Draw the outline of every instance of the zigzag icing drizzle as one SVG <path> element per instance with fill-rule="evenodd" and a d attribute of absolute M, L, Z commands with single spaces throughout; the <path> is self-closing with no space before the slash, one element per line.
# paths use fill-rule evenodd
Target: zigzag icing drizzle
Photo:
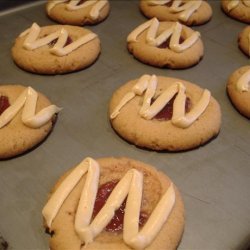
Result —
<path fill-rule="evenodd" d="M 92 222 L 91 220 L 98 187 L 99 177 L 99 164 L 91 158 L 86 158 L 70 173 L 53 194 L 48 202 L 43 209 L 42 213 L 49 228 L 51 228 L 52 223 L 64 201 L 79 181 L 83 175 L 87 174 L 86 180 L 82 191 L 75 218 L 75 229 L 79 237 L 86 245 L 92 242 L 97 235 L 106 227 L 114 215 L 116 209 L 118 209 L 127 196 L 124 220 L 123 233 L 123 239 L 126 244 L 135 249 L 142 249 L 150 245 L 153 240 L 156 236 L 169 216 L 175 203 L 175 191 L 172 183 L 160 200 L 146 223 L 139 233 L 139 217 L 142 197 L 143 185 L 143 174 L 135 169 L 130 169 L 115 187 L 102 209 L 101 209 Z"/>
<path fill-rule="evenodd" d="M 53 116 L 55 114 L 62 110 L 55 105 L 51 105 L 43 109 L 36 114 L 35 115 L 36 106 L 38 95 L 36 91 L 33 88 L 29 87 L 24 90 L 11 106 L 9 107 L 1 114 L 0 119 L 0 128 L 1 128 L 7 125 L 23 107 L 22 118 L 21 118 L 23 123 L 27 126 L 33 128 L 38 128 L 42 126 L 48 122 Z"/>
<path fill-rule="evenodd" d="M 197 104 L 193 107 L 191 111 L 185 114 L 185 106 L 186 96 L 185 92 L 186 88 L 181 82 L 177 82 L 173 84 L 164 91 L 155 101 L 151 106 L 151 101 L 154 96 L 156 92 L 157 84 L 157 77 L 154 75 L 143 75 L 134 86 L 131 91 L 126 94 L 115 108 L 109 118 L 114 119 L 119 115 L 121 109 L 132 99 L 137 95 L 141 96 L 145 92 L 142 106 L 139 112 L 140 116 L 146 119 L 151 119 L 160 112 L 169 101 L 177 94 L 173 106 L 173 115 L 171 120 L 172 124 L 178 127 L 182 128 L 186 128 L 192 125 L 202 114 L 206 109 L 210 101 L 211 94 L 209 90 L 205 89 L 200 99 Z"/>
<path fill-rule="evenodd" d="M 92 5 L 92 7 L 89 14 L 92 19 L 95 20 L 99 17 L 101 9 L 109 2 L 106 0 L 89 0 L 79 4 L 81 0 L 72 0 L 68 2 L 69 1 L 67 0 L 55 0 L 48 3 L 47 8 L 48 14 L 56 5 L 67 2 L 66 7 L 67 10 L 72 11 L 88 7 Z"/>
<path fill-rule="evenodd" d="M 240 92 L 247 92 L 249 91 L 250 79 L 250 69 L 246 71 L 238 80 L 236 84 L 236 89 Z"/>
<path fill-rule="evenodd" d="M 228 3 L 227 7 L 228 11 L 230 11 L 235 8 L 239 5 L 240 1 L 245 5 L 248 7 L 250 7 L 250 1 L 248 0 L 230 0 Z"/>
<path fill-rule="evenodd" d="M 198 40 L 200 36 L 200 32 L 195 32 L 182 43 L 180 45 L 179 41 L 181 36 L 182 29 L 182 25 L 181 24 L 177 22 L 173 24 L 170 28 L 164 30 L 161 34 L 157 36 L 158 29 L 160 24 L 157 18 L 152 18 L 152 19 L 144 23 L 139 26 L 133 31 L 131 32 L 127 38 L 127 42 L 137 42 L 137 38 L 143 31 L 148 30 L 147 32 L 146 39 L 147 44 L 157 47 L 163 43 L 171 36 L 169 46 L 171 50 L 175 52 L 180 53 L 189 48 Z"/>
<path fill-rule="evenodd" d="M 201 6 L 202 2 L 202 0 L 190 0 L 186 2 L 185 2 L 182 0 L 174 0 L 172 4 L 169 8 L 171 12 L 175 13 L 179 13 L 179 20 L 183 21 L 187 21 L 194 12 Z M 150 5 L 156 6 L 160 5 L 164 5 L 172 1 L 173 0 L 149 0 L 148 3 Z M 182 2 L 184 4 L 181 6 Z"/>
<path fill-rule="evenodd" d="M 31 27 L 25 31 L 21 33 L 19 37 L 22 37 L 27 36 L 23 44 L 23 47 L 28 50 L 34 50 L 38 48 L 48 44 L 52 42 L 53 40 L 58 39 L 55 44 L 49 51 L 53 54 L 57 56 L 64 56 L 70 53 L 78 48 L 83 45 L 89 42 L 97 37 L 97 35 L 93 33 L 89 33 L 81 37 L 77 40 L 64 47 L 64 46 L 67 41 L 69 35 L 68 34 L 67 30 L 63 28 L 44 37 L 38 39 L 41 29 L 36 23 L 33 23 Z"/>

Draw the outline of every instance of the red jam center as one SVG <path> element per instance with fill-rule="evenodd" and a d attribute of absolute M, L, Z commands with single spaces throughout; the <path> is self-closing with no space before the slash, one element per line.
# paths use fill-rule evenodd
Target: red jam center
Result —
<path fill-rule="evenodd" d="M 0 116 L 10 105 L 8 97 L 4 96 L 0 96 Z"/>
<path fill-rule="evenodd" d="M 100 186 L 98 190 L 93 213 L 93 218 L 94 218 L 105 204 L 109 196 L 119 181 L 115 180 L 115 181 L 108 182 Z M 120 232 L 123 230 L 123 226 L 124 216 L 125 211 L 126 199 L 122 204 L 119 209 L 116 210 L 114 215 L 112 219 L 108 225 L 106 226 L 105 230 L 109 232 Z M 143 226 L 147 220 L 148 216 L 145 212 L 141 212 L 140 214 L 139 221 L 139 226 Z"/>
<path fill-rule="evenodd" d="M 72 43 L 73 42 L 72 38 L 68 36 L 66 43 L 65 42 L 64 47 Z M 57 43 L 58 39 L 57 37 L 56 39 L 52 40 L 48 45 L 51 47 L 52 47 Z"/>
<path fill-rule="evenodd" d="M 166 120 L 166 121 L 171 119 L 173 114 L 173 103 L 176 97 L 176 94 L 164 107 L 154 118 L 154 119 L 161 120 Z M 185 106 L 185 112 L 188 112 L 191 108 L 191 102 L 190 98 L 187 97 L 186 99 Z M 152 104 L 154 102 L 153 100 Z"/>
<path fill-rule="evenodd" d="M 170 38 L 167 39 L 167 40 L 158 46 L 158 48 L 165 49 L 165 48 L 169 48 L 170 40 Z M 179 44 L 180 44 L 184 42 L 184 38 L 181 36 L 179 40 Z"/>

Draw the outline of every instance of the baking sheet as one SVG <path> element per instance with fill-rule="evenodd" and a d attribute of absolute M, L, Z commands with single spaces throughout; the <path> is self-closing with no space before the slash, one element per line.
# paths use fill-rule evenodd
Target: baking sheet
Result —
<path fill-rule="evenodd" d="M 80 162 L 85 157 L 127 156 L 154 165 L 169 175 L 179 188 L 184 200 L 186 211 L 186 222 L 185 231 L 179 249 L 247 249 L 250 241 L 250 201 L 249 197 L 250 183 L 250 137 L 249 120 L 240 115 L 232 106 L 226 94 L 225 87 L 228 76 L 239 67 L 249 64 L 249 59 L 237 48 L 237 35 L 246 25 L 229 18 L 221 11 L 219 1 L 210 1 L 213 9 L 213 19 L 208 23 L 193 29 L 200 31 L 205 45 L 205 54 L 203 59 L 197 66 L 184 70 L 160 69 L 140 63 L 129 54 L 126 48 L 126 37 L 133 29 L 147 19 L 139 12 L 138 1 L 111 1 L 111 12 L 109 18 L 99 25 L 88 27 L 99 35 L 102 43 L 102 52 L 95 64 L 84 70 L 66 75 L 48 76 L 37 75 L 25 72 L 18 68 L 11 59 L 10 49 L 16 36 L 36 21 L 40 26 L 54 24 L 45 16 L 44 3 L 40 2 L 0 15 L 0 84 L 21 84 L 33 87 L 48 96 L 53 103 L 64 108 L 59 117 L 52 133 L 40 146 L 21 156 L 8 160 L 0 161 L 0 232 L 8 242 L 11 249 L 23 250 L 48 249 L 48 236 L 44 234 L 41 212 L 49 191 L 56 181 L 66 170 Z M 204 146 L 194 150 L 178 153 L 161 153 L 140 149 L 126 142 L 115 134 L 110 125 L 107 115 L 108 102 L 114 90 L 127 81 L 139 77 L 144 73 L 182 78 L 208 88 L 219 102 L 222 110 L 222 126 L 219 136 Z"/>

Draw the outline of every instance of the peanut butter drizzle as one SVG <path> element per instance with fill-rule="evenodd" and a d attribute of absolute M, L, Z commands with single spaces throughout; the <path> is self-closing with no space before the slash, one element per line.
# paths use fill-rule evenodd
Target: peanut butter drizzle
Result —
<path fill-rule="evenodd" d="M 33 23 L 31 27 L 19 35 L 22 37 L 26 36 L 25 41 L 24 39 L 23 47 L 28 50 L 34 50 L 48 44 L 57 39 L 56 43 L 49 49 L 50 53 L 51 53 L 57 56 L 64 56 L 69 54 L 80 47 L 81 46 L 89 42 L 97 37 L 97 35 L 93 33 L 89 33 L 81 37 L 69 44 L 65 46 L 64 46 L 66 43 L 69 36 L 68 32 L 67 30 L 63 28 L 48 35 L 44 37 L 40 38 L 39 37 L 39 36 L 41 29 L 36 23 Z"/>
<path fill-rule="evenodd" d="M 200 5 L 202 4 L 202 0 L 191 0 L 187 1 L 179 0 L 174 0 L 171 4 L 169 8 L 171 12 L 175 13 L 179 13 L 178 15 L 178 19 L 181 21 L 187 21 L 196 10 L 199 9 Z M 157 6 L 162 6 L 166 4 L 171 2 L 171 0 L 151 0 L 153 1 L 148 1 L 149 6 L 150 5 Z"/>
<path fill-rule="evenodd" d="M 160 34 L 157 36 L 158 29 L 160 24 L 157 18 L 152 18 L 152 19 L 146 22 L 139 26 L 133 31 L 131 32 L 127 38 L 127 42 L 137 42 L 137 38 L 140 34 L 146 30 L 147 30 L 146 39 L 146 43 L 149 45 L 157 47 L 163 43 L 169 38 L 170 38 L 169 49 L 177 53 L 180 53 L 191 47 L 198 40 L 200 36 L 200 32 L 193 32 L 192 35 L 187 38 L 180 44 L 180 39 L 183 26 L 179 23 L 177 22 L 173 24 L 170 28 L 166 29 Z"/>
<path fill-rule="evenodd" d="M 48 122 L 53 116 L 55 114 L 62 110 L 55 105 L 51 105 L 43 109 L 36 114 L 35 113 L 36 106 L 38 95 L 36 91 L 33 88 L 29 87 L 23 91 L 13 104 L 8 107 L 0 116 L 0 129 L 8 124 L 23 107 L 22 116 L 21 118 L 23 123 L 27 126 L 31 128 L 38 128 L 42 126 Z"/>
<path fill-rule="evenodd" d="M 193 124 L 202 114 L 206 109 L 210 101 L 211 93 L 206 89 L 204 90 L 200 99 L 196 105 L 185 115 L 185 106 L 186 96 L 185 92 L 186 88 L 181 82 L 177 82 L 173 84 L 164 91 L 161 95 L 157 97 L 151 106 L 151 101 L 155 94 L 157 86 L 157 77 L 154 75 L 151 76 L 147 75 L 143 75 L 134 86 L 131 91 L 126 94 L 115 108 L 113 112 L 111 113 L 110 118 L 115 119 L 119 114 L 122 108 L 132 99 L 137 95 L 141 95 L 145 92 L 142 106 L 139 112 L 140 116 L 148 120 L 152 119 L 156 114 L 160 112 L 167 103 L 177 94 L 177 95 L 174 101 L 173 110 L 173 115 L 171 120 L 172 124 L 178 127 L 183 128 L 187 128 Z"/>
<path fill-rule="evenodd" d="M 47 6 L 47 10 L 49 14 L 51 11 L 56 5 L 64 3 L 69 2 L 66 5 L 66 9 L 70 11 L 78 10 L 79 9 L 86 8 L 90 6 L 92 6 L 92 7 L 89 14 L 92 19 L 95 20 L 100 16 L 100 12 L 108 2 L 107 0 L 89 0 L 82 3 L 81 2 L 80 4 L 81 0 L 71 0 L 68 2 L 68 0 L 53 0 L 55 1 L 50 1 Z"/>
<path fill-rule="evenodd" d="M 50 199 L 43 209 L 42 213 L 45 219 L 47 226 L 51 229 L 52 223 L 64 201 L 75 187 L 83 175 L 87 174 L 86 180 L 83 188 L 77 209 L 74 223 L 76 231 L 79 237 L 86 245 L 91 243 L 97 235 L 101 233 L 113 217 L 115 210 L 119 208 L 123 201 L 127 198 L 125 212 L 123 234 L 123 239 L 126 244 L 135 249 L 143 249 L 150 245 L 168 218 L 172 210 L 175 203 L 175 191 L 172 183 L 163 195 L 143 227 L 139 232 L 139 217 L 142 198 L 143 184 L 143 174 L 135 169 L 131 169 L 125 174 L 112 191 L 105 204 L 96 216 L 92 222 L 91 221 L 95 199 L 98 187 L 99 177 L 99 166 L 98 162 L 91 158 L 86 158 L 68 175 L 57 189 L 52 195 Z"/>

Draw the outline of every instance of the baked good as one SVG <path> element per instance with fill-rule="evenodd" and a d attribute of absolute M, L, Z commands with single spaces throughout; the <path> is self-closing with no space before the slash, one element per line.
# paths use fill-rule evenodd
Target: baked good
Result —
<path fill-rule="evenodd" d="M 97 58 L 100 52 L 100 41 L 97 35 L 89 30 L 80 27 L 64 25 L 55 25 L 40 27 L 35 23 L 28 29 L 20 34 L 16 40 L 14 45 L 12 48 L 12 57 L 16 64 L 21 68 L 27 71 L 40 74 L 57 74 L 66 73 L 79 70 L 85 68 L 93 63 Z"/>
<path fill-rule="evenodd" d="M 238 43 L 239 47 L 243 53 L 247 55 L 249 58 L 250 54 L 250 25 L 248 26 L 246 26 L 240 33 L 238 37 Z"/>
<path fill-rule="evenodd" d="M 55 114 L 59 112 L 61 109 L 54 105 L 42 94 L 37 92 L 32 88 L 19 85 L 0 85 L 0 136 L 1 140 L 0 149 L 0 159 L 10 158 L 25 152 L 37 145 L 46 138 L 52 129 L 55 121 Z"/>
<path fill-rule="evenodd" d="M 110 102 L 109 109 L 110 122 L 115 131 L 123 138 L 131 143 L 141 147 L 156 150 L 178 151 L 191 149 L 200 146 L 208 141 L 219 133 L 221 122 L 221 116 L 220 107 L 216 100 L 212 97 L 210 91 L 206 89 L 205 90 L 194 84 L 187 81 L 174 78 L 152 75 L 143 75 L 138 79 L 129 81 L 114 92 Z"/>
<path fill-rule="evenodd" d="M 152 19 L 144 23 L 131 32 L 127 38 L 127 44 L 129 52 L 133 54 L 133 56 L 143 63 L 158 67 L 166 67 L 176 69 L 187 68 L 196 64 L 200 61 L 203 56 L 203 44 L 200 38 L 200 33 L 195 31 L 188 27 L 177 22 L 159 22 L 157 18 L 152 18 Z"/>
<path fill-rule="evenodd" d="M 244 66 L 240 68 L 233 72 L 229 78 L 227 85 L 227 92 L 230 99 L 235 107 L 240 113 L 248 118 L 250 118 L 250 89 L 249 85 L 250 79 L 250 66 Z"/>
<path fill-rule="evenodd" d="M 250 4 L 249 0 L 221 0 L 221 6 L 223 11 L 230 17 L 242 22 L 249 23 L 250 23 Z"/>
<path fill-rule="evenodd" d="M 43 209 L 42 213 L 45 221 L 45 226 L 52 237 L 50 239 L 50 249 L 56 250 L 103 249 L 118 250 L 139 249 L 176 249 L 181 239 L 184 227 L 184 209 L 182 199 L 176 187 L 168 177 L 151 166 L 141 162 L 126 158 L 104 158 L 96 160 L 90 158 L 86 158 L 75 168 L 67 173 L 61 178 L 52 191 L 50 199 Z"/>
<path fill-rule="evenodd" d="M 108 15 L 110 11 L 110 5 L 108 0 L 85 0 L 87 1 L 79 0 L 48 0 L 46 7 L 46 11 L 48 16 L 53 20 L 57 22 L 62 24 L 79 25 L 93 24 L 97 24 L 103 21 Z"/>
<path fill-rule="evenodd" d="M 146 17 L 151 18 L 155 17 L 162 21 L 178 21 L 188 26 L 204 24 L 210 20 L 212 16 L 212 9 L 208 2 L 201 0 L 192 1 L 182 0 L 140 0 L 140 10 Z"/>

